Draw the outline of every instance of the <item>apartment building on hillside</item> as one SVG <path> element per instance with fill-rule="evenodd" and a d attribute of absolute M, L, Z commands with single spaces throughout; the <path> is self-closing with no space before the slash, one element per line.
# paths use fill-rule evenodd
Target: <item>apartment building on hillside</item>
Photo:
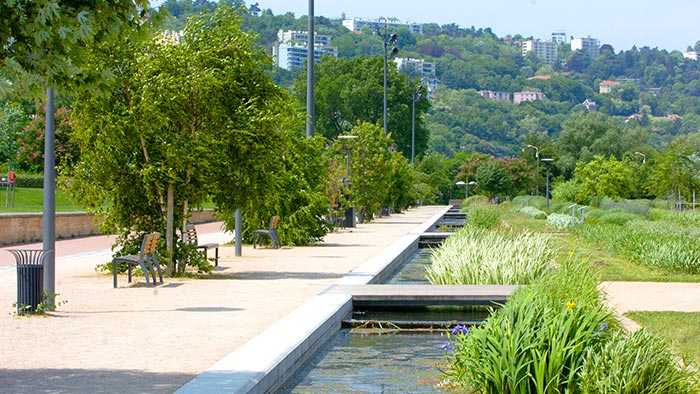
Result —
<path fill-rule="evenodd" d="M 564 31 L 556 31 L 558 32 L 553 32 L 551 35 L 551 41 L 555 42 L 558 44 L 563 44 L 567 43 L 567 39 L 566 34 Z"/>
<path fill-rule="evenodd" d="M 308 32 L 304 31 L 286 31 L 280 30 L 278 33 L 278 41 L 273 47 L 273 59 L 278 66 L 287 70 L 294 71 L 302 70 L 304 67 L 304 63 L 308 58 Z M 314 34 L 314 60 L 319 63 L 321 58 L 327 55 L 338 58 L 338 51 L 336 47 L 330 46 L 332 36 L 326 35 Z"/>
<path fill-rule="evenodd" d="M 548 64 L 552 64 L 557 61 L 558 53 L 558 43 L 554 41 L 544 41 L 538 39 L 534 40 L 529 40 L 522 42 L 522 56 L 524 57 L 530 52 L 534 52 L 538 57 L 542 59 Z"/>
<path fill-rule="evenodd" d="M 509 92 L 499 91 L 482 90 L 477 92 L 484 98 L 500 101 L 510 101 L 511 99 L 511 95 Z"/>
<path fill-rule="evenodd" d="M 372 31 L 382 29 L 386 26 L 389 30 L 395 30 L 401 27 L 406 27 L 412 34 L 423 34 L 422 25 L 417 23 L 402 22 L 397 20 L 383 18 L 381 19 L 370 19 L 355 18 L 351 19 L 345 19 L 341 22 L 343 26 L 352 31 L 360 31 L 363 27 L 368 26 Z"/>
<path fill-rule="evenodd" d="M 513 93 L 513 102 L 516 104 L 526 101 L 544 100 L 544 94 L 540 92 L 526 91 L 517 92 Z"/>
<path fill-rule="evenodd" d="M 426 61 L 422 59 L 412 58 L 397 58 L 394 60 L 400 70 L 405 69 L 411 74 L 418 75 L 422 77 L 426 77 L 435 76 L 435 63 Z"/>
<path fill-rule="evenodd" d="M 571 41 L 571 47 L 572 51 L 580 51 L 584 53 L 588 53 L 591 58 L 597 58 L 600 54 L 600 43 L 598 39 L 592 38 L 590 36 L 586 37 L 574 38 Z"/>

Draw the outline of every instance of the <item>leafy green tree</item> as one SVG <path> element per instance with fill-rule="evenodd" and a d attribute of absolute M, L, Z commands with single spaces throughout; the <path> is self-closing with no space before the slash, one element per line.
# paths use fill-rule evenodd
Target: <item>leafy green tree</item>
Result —
<path fill-rule="evenodd" d="M 700 168 L 700 159 L 697 152 L 700 152 L 700 146 L 698 143 L 698 134 L 687 136 L 683 136 L 676 139 L 669 144 L 668 148 L 653 157 L 653 162 L 650 161 L 646 164 L 652 164 L 650 172 L 649 183 L 647 187 L 652 194 L 658 197 L 663 197 L 670 196 L 671 201 L 676 201 L 679 195 L 684 196 L 690 195 L 693 191 L 700 189 L 700 179 L 697 175 Z"/>
<path fill-rule="evenodd" d="M 21 134 L 22 130 L 29 120 L 26 114 L 21 106 L 17 104 L 11 104 L 5 103 L 0 112 L 0 162 L 12 162 L 16 161 L 18 150 L 18 145 L 17 140 Z"/>
<path fill-rule="evenodd" d="M 97 68 L 113 70 L 115 77 L 111 89 L 98 96 L 85 91 L 76 99 L 77 137 L 83 156 L 74 171 L 73 191 L 90 210 L 106 215 L 105 225 L 116 227 L 127 241 L 131 230 L 142 232 L 164 229 L 167 212 L 179 224 L 186 218 L 189 208 L 200 206 L 209 195 L 217 205 L 229 228 L 233 228 L 233 213 L 237 208 L 251 213 L 274 192 L 274 177 L 267 176 L 267 172 L 281 170 L 278 156 L 283 149 L 279 131 L 293 120 L 288 99 L 265 72 L 271 60 L 254 45 L 252 36 L 240 31 L 240 19 L 232 8 L 219 6 L 212 16 L 200 16 L 189 21 L 181 44 L 158 43 L 95 48 L 92 59 Z"/>
<path fill-rule="evenodd" d="M 360 122 L 383 123 L 383 57 L 359 57 L 351 60 L 327 58 L 318 66 L 315 74 L 317 78 L 315 95 L 316 133 L 330 139 L 342 134 Z M 389 131 L 399 150 L 409 159 L 411 152 L 412 116 L 412 103 L 413 93 L 416 83 L 412 83 L 394 67 L 390 65 L 388 72 L 388 121 Z M 416 157 L 420 157 L 427 149 L 428 139 L 428 131 L 424 125 L 423 116 L 430 105 L 424 94 L 416 103 L 416 118 L 415 147 Z M 306 76 L 300 72 L 293 90 L 299 103 L 306 103 Z"/>
<path fill-rule="evenodd" d="M 622 153 L 629 149 L 621 144 L 622 125 L 616 120 L 599 113 L 575 113 L 564 123 L 564 127 L 557 141 L 557 146 L 561 156 L 558 167 L 566 173 L 570 174 L 579 162 L 586 163 L 594 159 L 595 155 L 622 157 Z"/>
<path fill-rule="evenodd" d="M 142 24 L 148 9 L 148 0 L 127 0 L 109 1 L 103 0 L 62 2 L 55 0 L 39 0 L 19 3 L 11 1 L 0 2 L 0 13 L 3 17 L 3 22 L 0 26 L 0 56 L 3 73 L 13 81 L 12 89 L 30 89 L 40 95 L 46 87 L 71 86 L 74 82 L 74 77 L 83 71 L 81 64 L 90 43 L 109 40 L 123 30 L 136 29 Z"/>
<path fill-rule="evenodd" d="M 601 197 L 620 198 L 627 198 L 630 194 L 632 187 L 632 180 L 633 174 L 631 168 L 623 162 L 619 161 L 613 156 L 608 159 L 601 155 L 598 155 L 591 161 L 587 163 L 579 163 L 576 168 L 574 176 L 582 184 L 581 191 L 583 195 L 577 198 L 578 201 L 592 201 L 595 205 L 599 205 Z"/>
<path fill-rule="evenodd" d="M 37 173 L 41 173 L 44 165 L 45 117 L 42 112 L 41 116 L 33 116 L 22 130 L 15 138 L 16 150 L 17 168 L 31 172 Z M 55 163 L 58 168 L 63 168 L 71 166 L 75 161 L 79 159 L 79 150 L 76 144 L 69 140 L 72 130 L 71 110 L 66 107 L 59 107 L 54 114 L 55 120 Z"/>
<path fill-rule="evenodd" d="M 392 140 L 384 136 L 383 128 L 367 122 L 361 122 L 351 130 L 351 134 L 359 137 L 351 142 L 351 173 L 349 181 L 349 199 L 351 206 L 356 206 L 363 221 L 370 221 L 386 203 L 392 200 L 392 188 L 394 184 L 391 154 L 388 150 Z M 333 142 L 337 146 L 336 151 L 341 152 L 342 142 L 337 139 Z"/>

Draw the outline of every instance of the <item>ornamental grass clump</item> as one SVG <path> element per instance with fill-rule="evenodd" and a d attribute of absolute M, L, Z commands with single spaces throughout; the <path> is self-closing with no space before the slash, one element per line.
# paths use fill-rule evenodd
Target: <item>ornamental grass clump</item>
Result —
<path fill-rule="evenodd" d="M 543 211 L 535 207 L 529 206 L 525 206 L 520 209 L 520 212 L 533 218 L 538 219 L 545 219 L 548 215 Z"/>
<path fill-rule="evenodd" d="M 552 213 L 547 216 L 546 225 L 551 228 L 558 231 L 566 231 L 571 225 L 571 215 L 556 213 Z"/>
<path fill-rule="evenodd" d="M 492 231 L 479 228 L 463 228 L 445 240 L 441 247 L 435 250 L 431 258 L 433 263 L 426 270 L 428 280 L 434 284 L 527 284 L 539 277 L 551 266 L 555 254 L 552 238 L 545 234 L 507 230 Z"/>
<path fill-rule="evenodd" d="M 605 393 L 628 394 L 656 394 L 695 393 L 699 392 L 697 376 L 690 368 L 683 366 L 683 360 L 672 353 L 668 343 L 662 338 L 642 328 L 627 338 L 617 333 L 600 346 L 589 348 L 579 375 L 580 393 L 584 394 Z"/>
<path fill-rule="evenodd" d="M 470 227 L 489 229 L 494 228 L 500 225 L 500 212 L 497 206 L 489 203 L 486 201 L 475 201 L 470 204 L 466 210 L 467 212 L 467 226 Z"/>
<path fill-rule="evenodd" d="M 579 379 L 578 374 L 588 349 L 599 346 L 608 340 L 610 333 L 619 329 L 614 323 L 612 312 L 605 307 L 597 286 L 597 277 L 586 264 L 572 260 L 533 283 L 516 291 L 502 308 L 494 313 L 480 326 L 473 327 L 467 332 L 457 332 L 450 335 L 451 345 L 445 348 L 450 367 L 446 372 L 447 381 L 472 393 L 552 393 L 575 392 Z"/>

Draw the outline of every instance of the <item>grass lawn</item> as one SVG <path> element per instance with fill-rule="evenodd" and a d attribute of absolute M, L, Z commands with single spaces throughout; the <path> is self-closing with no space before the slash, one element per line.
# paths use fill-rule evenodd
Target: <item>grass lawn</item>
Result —
<path fill-rule="evenodd" d="M 672 346 L 675 352 L 683 357 L 688 362 L 690 362 L 697 366 L 700 365 L 700 335 L 700 313 L 666 312 L 630 312 L 625 315 L 634 320 L 644 327 L 668 339 L 672 342 Z"/>
<path fill-rule="evenodd" d="M 501 219 L 515 228 L 542 233 L 550 233 L 555 235 L 557 244 L 560 249 L 559 253 L 563 256 L 573 251 L 587 257 L 601 267 L 601 276 L 603 281 L 643 281 L 666 282 L 700 282 L 700 275 L 696 275 L 676 273 L 668 273 L 660 271 L 654 271 L 646 267 L 640 266 L 625 258 L 607 250 L 598 245 L 590 244 L 567 233 L 558 232 L 547 228 L 544 219 L 536 219 L 519 212 L 520 206 L 516 204 L 504 204 L 501 213 Z"/>
<path fill-rule="evenodd" d="M 41 213 L 43 209 L 43 189 L 27 188 L 17 188 L 10 196 L 14 195 L 14 205 L 11 209 L 6 207 L 7 196 L 7 192 L 6 188 L 0 188 L 0 213 Z M 79 212 L 84 210 L 81 207 L 76 205 L 70 200 L 65 192 L 58 190 L 56 192 L 56 212 Z"/>

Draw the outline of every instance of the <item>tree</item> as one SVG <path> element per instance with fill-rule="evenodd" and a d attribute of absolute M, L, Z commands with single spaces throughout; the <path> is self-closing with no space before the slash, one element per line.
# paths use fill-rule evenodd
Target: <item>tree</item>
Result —
<path fill-rule="evenodd" d="M 581 201 L 592 201 L 597 206 L 600 202 L 600 198 L 604 196 L 612 198 L 628 198 L 632 189 L 632 178 L 633 174 L 631 168 L 623 162 L 619 161 L 613 156 L 606 160 L 604 156 L 598 155 L 591 161 L 587 163 L 578 163 L 574 174 L 577 180 L 582 185 L 581 190 L 582 196 L 576 200 Z"/>
<path fill-rule="evenodd" d="M 328 57 L 318 66 L 315 74 L 317 78 L 315 96 L 316 132 L 331 140 L 361 122 L 381 123 L 383 118 L 383 57 L 360 57 L 353 59 L 337 59 Z M 418 81 L 411 82 L 406 76 L 399 73 L 395 67 L 389 67 L 387 84 L 388 106 L 388 121 L 389 129 L 398 151 L 403 153 L 409 159 L 411 154 L 412 114 L 412 105 L 413 93 Z M 427 148 L 429 134 L 424 124 L 423 116 L 430 106 L 425 94 L 416 101 L 415 153 L 417 158 L 422 156 Z M 299 103 L 306 103 L 306 76 L 300 72 L 293 90 Z"/>
<path fill-rule="evenodd" d="M 17 140 L 21 134 L 22 129 L 29 120 L 21 106 L 16 104 L 5 104 L 0 111 L 0 162 L 13 162 L 17 159 L 18 149 Z"/>
<path fill-rule="evenodd" d="M 83 155 L 74 172 L 73 191 L 89 209 L 106 215 L 105 225 L 116 226 L 123 236 L 121 241 L 128 242 L 130 232 L 163 231 L 164 224 L 180 223 L 185 220 L 190 207 L 200 205 L 211 195 L 228 227 L 233 228 L 234 211 L 239 208 L 251 213 L 275 190 L 272 178 L 266 174 L 282 168 L 277 157 L 283 151 L 279 131 L 296 118 L 290 115 L 289 101 L 265 71 L 271 60 L 254 45 L 252 36 L 240 31 L 240 19 L 232 8 L 219 6 L 212 16 L 202 15 L 189 21 L 181 44 L 159 42 L 112 48 L 95 48 L 92 59 L 101 69 L 112 69 L 117 77 L 108 92 L 98 95 L 83 91 L 76 101 L 77 136 Z"/>
<path fill-rule="evenodd" d="M 38 95 L 48 86 L 71 86 L 74 82 L 73 77 L 82 71 L 81 64 L 86 49 L 90 43 L 106 41 L 123 30 L 136 29 L 142 24 L 147 12 L 148 0 L 129 0 L 107 1 L 106 0 L 61 2 L 56 0 L 38 0 L 19 4 L 10 1 L 0 2 L 0 12 L 3 16 L 3 23 L 0 27 L 0 56 L 4 74 L 12 78 L 14 88 L 32 88 Z"/>
<path fill-rule="evenodd" d="M 351 143 L 351 172 L 348 192 L 350 206 L 356 206 L 363 221 L 369 221 L 379 212 L 380 208 L 391 201 L 392 189 L 394 185 L 391 154 L 388 149 L 392 142 L 390 138 L 385 137 L 383 129 L 378 125 L 365 122 L 361 122 L 352 129 L 350 133 L 359 137 Z M 337 138 L 334 143 L 337 152 L 341 152 L 342 144 Z"/>
<path fill-rule="evenodd" d="M 31 172 L 42 173 L 44 161 L 45 123 L 45 116 L 33 116 L 25 127 L 15 136 L 17 167 Z M 60 107 L 55 113 L 55 160 L 57 168 L 63 168 L 71 166 L 79 157 L 79 150 L 75 143 L 71 142 L 70 139 L 72 125 L 71 114 L 71 110 L 66 107 Z"/>

